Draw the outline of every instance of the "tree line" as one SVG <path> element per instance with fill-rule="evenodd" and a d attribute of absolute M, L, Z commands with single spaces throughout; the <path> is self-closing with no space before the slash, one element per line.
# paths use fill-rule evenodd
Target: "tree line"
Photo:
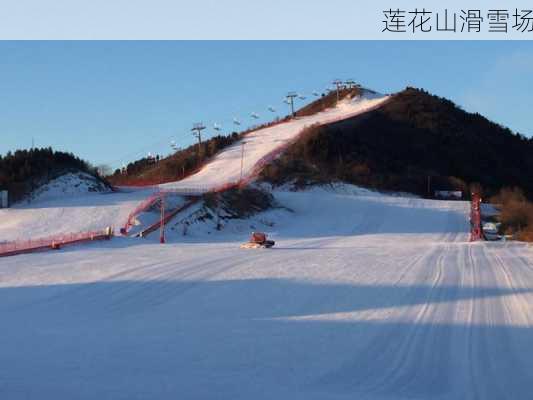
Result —
<path fill-rule="evenodd" d="M 173 181 L 181 179 L 191 174 L 203 165 L 204 161 L 212 157 L 220 151 L 242 138 L 242 134 L 234 132 L 228 136 L 218 135 L 200 143 L 202 144 L 194 144 L 184 149 L 177 151 L 169 157 L 163 158 L 159 156 L 147 157 L 128 163 L 124 169 L 116 169 L 108 179 L 113 185 L 147 185 Z"/>
<path fill-rule="evenodd" d="M 8 152 L 5 156 L 0 155 L 0 190 L 8 190 L 11 201 L 15 201 L 19 200 L 34 189 L 54 178 L 68 171 L 82 171 L 97 176 L 97 170 L 90 164 L 71 153 L 56 151 L 49 147 L 47 148 L 36 148 L 28 150 L 17 150 L 13 152 Z"/>

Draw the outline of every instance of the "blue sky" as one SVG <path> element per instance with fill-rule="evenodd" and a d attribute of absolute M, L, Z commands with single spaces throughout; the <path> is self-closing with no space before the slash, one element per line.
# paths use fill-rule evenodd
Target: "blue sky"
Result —
<path fill-rule="evenodd" d="M 468 111 L 476 111 L 499 123 L 528 136 L 533 135 L 533 120 L 530 109 L 533 102 L 533 42 L 489 41 L 434 41 L 242 42 L 84 42 L 0 42 L 0 153 L 31 146 L 33 137 L 36 145 L 71 151 L 95 164 L 106 163 L 115 167 L 149 153 L 170 153 L 170 141 L 174 140 L 183 147 L 194 141 L 189 131 L 194 122 L 202 121 L 210 127 L 216 121 L 229 131 L 233 116 L 243 119 L 243 125 L 251 124 L 250 112 L 258 112 L 264 120 L 268 115 L 267 107 L 271 105 L 284 112 L 283 95 L 292 90 L 308 95 L 314 90 L 324 90 L 333 78 L 351 78 L 370 88 L 386 93 L 397 91 L 409 85 L 423 88 L 452 100 Z M 210 128 L 206 136 L 216 133 Z"/>

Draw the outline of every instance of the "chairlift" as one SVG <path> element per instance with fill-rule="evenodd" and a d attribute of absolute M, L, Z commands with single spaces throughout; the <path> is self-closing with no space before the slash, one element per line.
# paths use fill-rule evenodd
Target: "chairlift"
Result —
<path fill-rule="evenodd" d="M 255 113 L 257 112 L 252 112 L 251 115 L 251 117 L 255 119 L 259 119 L 260 118 L 259 114 Z"/>
<path fill-rule="evenodd" d="M 356 84 L 356 83 L 353 79 L 349 79 L 345 81 L 345 85 L 347 85 L 350 89 L 354 87 Z"/>
<path fill-rule="evenodd" d="M 213 128 L 216 131 L 221 131 L 222 128 L 221 125 L 220 125 L 216 123 L 214 123 Z"/>
<path fill-rule="evenodd" d="M 147 157 L 149 163 L 155 163 L 156 161 L 156 156 L 151 153 L 152 152 L 148 152 Z"/>
<path fill-rule="evenodd" d="M 242 125 L 241 124 L 241 123 L 237 118 L 233 118 L 233 123 L 238 126 Z"/>
<path fill-rule="evenodd" d="M 271 112 L 275 112 L 276 111 L 274 107 L 270 106 L 269 105 L 268 110 Z"/>

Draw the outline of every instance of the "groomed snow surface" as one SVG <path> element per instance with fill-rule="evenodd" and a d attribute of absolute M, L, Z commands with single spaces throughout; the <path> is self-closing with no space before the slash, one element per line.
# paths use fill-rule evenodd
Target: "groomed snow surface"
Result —
<path fill-rule="evenodd" d="M 124 190 L 118 193 L 107 191 L 88 191 L 95 188 L 85 178 L 81 178 L 76 174 L 67 174 L 38 189 L 35 196 L 29 201 L 21 202 L 8 209 L 0 209 L 0 242 L 44 238 L 60 234 L 85 232 L 104 229 L 108 226 L 113 226 L 117 230 L 124 225 L 130 212 L 140 203 L 152 193 L 154 189 L 136 189 Z"/>
<path fill-rule="evenodd" d="M 192 227 L 187 238 L 170 232 L 170 243 L 161 246 L 153 239 L 116 238 L 111 241 L 72 247 L 59 251 L 5 258 L 0 260 L 0 399 L 36 399 L 409 399 L 530 399 L 533 376 L 533 254 L 530 247 L 516 243 L 468 243 L 468 203 L 380 195 L 348 186 L 334 189 L 315 189 L 304 192 L 275 191 L 278 202 L 292 210 L 276 209 L 247 220 L 229 222 L 222 231 L 211 231 L 207 225 Z M 252 229 L 266 230 L 277 243 L 272 250 L 243 250 L 238 247 Z M 78 214 L 94 213 L 86 204 L 119 195 L 88 195 L 71 201 Z"/>

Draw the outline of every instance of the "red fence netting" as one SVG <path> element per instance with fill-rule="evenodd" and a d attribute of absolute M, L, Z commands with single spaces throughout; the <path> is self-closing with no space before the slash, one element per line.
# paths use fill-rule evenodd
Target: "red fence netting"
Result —
<path fill-rule="evenodd" d="M 109 228 L 99 231 L 93 231 L 77 233 L 68 233 L 56 235 L 45 238 L 32 239 L 3 243 L 0 244 L 0 256 L 7 256 L 25 253 L 40 250 L 53 249 L 57 249 L 65 245 L 96 240 L 109 239 L 112 234 L 112 230 Z"/>

